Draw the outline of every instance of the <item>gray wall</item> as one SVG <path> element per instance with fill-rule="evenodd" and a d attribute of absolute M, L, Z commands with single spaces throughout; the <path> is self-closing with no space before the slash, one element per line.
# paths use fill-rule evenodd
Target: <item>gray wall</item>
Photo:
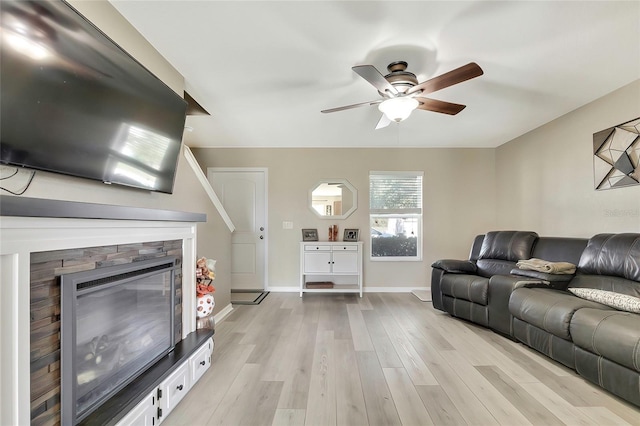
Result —
<path fill-rule="evenodd" d="M 365 245 L 364 283 L 368 287 L 393 288 L 426 286 L 429 280 L 431 262 L 440 258 L 465 258 L 474 235 L 495 229 L 512 229 L 533 230 L 541 235 L 589 237 L 600 232 L 640 232 L 640 186 L 595 192 L 593 178 L 592 133 L 640 116 L 640 80 L 589 104 L 494 149 L 279 149 L 194 148 L 194 153 L 204 171 L 209 167 L 264 167 L 269 169 L 269 282 L 271 286 L 290 287 L 298 284 L 298 245 L 301 228 L 317 228 L 321 239 L 326 239 L 326 228 L 331 224 L 338 224 L 340 228 L 359 228 Z M 370 248 L 368 238 L 368 174 L 370 170 L 424 170 L 424 233 L 423 260 L 419 262 L 373 262 L 368 259 Z M 358 190 L 358 210 L 346 220 L 323 220 L 316 217 L 307 207 L 307 190 L 321 178 L 347 178 Z M 282 230 L 282 221 L 294 221 L 294 230 Z"/>
<path fill-rule="evenodd" d="M 636 118 L 640 117 L 640 79 L 628 85 L 540 127 L 501 146 L 496 149 L 498 209 L 497 220 L 500 227 L 505 228 L 534 230 L 543 235 L 573 236 L 588 237 L 600 232 L 640 232 L 640 186 L 594 191 L 593 156 L 592 138 L 594 133 Z"/>
<path fill-rule="evenodd" d="M 263 167 L 268 169 L 268 254 L 269 283 L 271 287 L 290 287 L 298 285 L 299 263 L 299 246 L 302 228 L 317 228 L 321 240 L 328 240 L 328 225 L 338 224 L 340 239 L 345 228 L 358 228 L 365 248 L 364 269 L 364 285 L 370 288 L 426 287 L 430 278 L 430 263 L 442 257 L 467 257 L 473 236 L 495 227 L 495 149 L 315 149 L 263 148 L 259 149 L 227 148 L 194 148 L 193 152 L 205 172 L 208 167 Z M 423 261 L 414 262 L 370 261 L 368 175 L 372 171 L 424 171 L 424 221 Z M 346 178 L 358 191 L 358 209 L 346 220 L 326 220 L 318 218 L 308 207 L 308 190 L 322 178 Z M 283 230 L 282 221 L 293 221 L 293 230 Z"/>

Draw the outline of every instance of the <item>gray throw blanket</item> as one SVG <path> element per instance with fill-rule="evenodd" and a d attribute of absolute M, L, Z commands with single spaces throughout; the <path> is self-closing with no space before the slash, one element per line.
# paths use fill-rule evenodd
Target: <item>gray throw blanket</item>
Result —
<path fill-rule="evenodd" d="M 527 260 L 519 260 L 516 264 L 517 267 L 521 269 L 530 270 L 552 274 L 574 274 L 576 271 L 576 265 L 568 262 L 552 262 L 534 258 Z"/>

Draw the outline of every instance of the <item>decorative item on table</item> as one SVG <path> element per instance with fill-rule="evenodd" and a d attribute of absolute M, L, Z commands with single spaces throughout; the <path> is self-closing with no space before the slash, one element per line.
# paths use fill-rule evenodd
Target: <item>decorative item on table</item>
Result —
<path fill-rule="evenodd" d="M 197 328 L 213 328 L 213 317 L 210 317 L 215 306 L 215 302 L 213 294 L 216 288 L 211 284 L 215 277 L 215 268 L 216 260 L 206 258 L 202 257 L 196 261 L 196 294 L 197 302 L 196 306 Z"/>
<path fill-rule="evenodd" d="M 343 241 L 348 242 L 357 242 L 359 237 L 359 229 L 344 229 Z"/>
<path fill-rule="evenodd" d="M 331 225 L 333 226 L 329 226 L 329 231 L 328 233 L 329 241 L 338 241 L 338 225 Z"/>
<path fill-rule="evenodd" d="M 318 241 L 318 234 L 317 229 L 302 229 L 302 233 L 303 241 Z"/>

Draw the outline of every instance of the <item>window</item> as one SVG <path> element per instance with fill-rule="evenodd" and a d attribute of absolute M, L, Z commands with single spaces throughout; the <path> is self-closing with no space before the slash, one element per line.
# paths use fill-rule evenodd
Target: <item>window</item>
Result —
<path fill-rule="evenodd" d="M 422 184 L 423 172 L 372 172 L 370 174 L 370 214 L 371 256 L 372 260 L 421 260 L 422 232 Z"/>

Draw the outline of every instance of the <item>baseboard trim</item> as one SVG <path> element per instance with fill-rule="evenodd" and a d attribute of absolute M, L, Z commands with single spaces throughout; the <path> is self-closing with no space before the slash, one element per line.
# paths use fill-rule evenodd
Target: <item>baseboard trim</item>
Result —
<path fill-rule="evenodd" d="M 229 304 L 222 309 L 218 314 L 214 315 L 214 320 L 216 324 L 221 322 L 234 310 L 230 302 Z"/>
<path fill-rule="evenodd" d="M 268 287 L 267 291 L 274 292 L 299 292 L 301 288 L 297 287 L 292 287 L 279 286 L 275 287 Z"/>
<path fill-rule="evenodd" d="M 414 290 L 428 290 L 431 288 L 419 287 L 364 287 L 363 290 L 366 293 L 410 293 Z"/>
<path fill-rule="evenodd" d="M 430 290 L 430 287 L 366 287 L 366 286 L 362 288 L 364 293 L 409 293 L 415 290 Z M 300 287 L 291 287 L 279 286 L 277 287 L 269 287 L 267 291 L 274 292 L 300 292 Z"/>

